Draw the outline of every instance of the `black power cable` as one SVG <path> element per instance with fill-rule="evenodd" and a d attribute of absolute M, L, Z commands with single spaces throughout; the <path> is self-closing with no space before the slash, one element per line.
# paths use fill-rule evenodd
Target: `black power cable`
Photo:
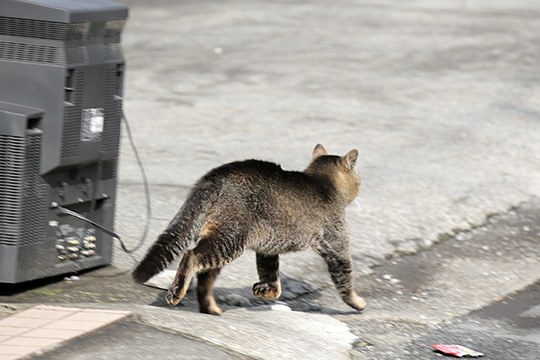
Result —
<path fill-rule="evenodd" d="M 151 199 L 149 187 L 147 178 L 146 173 L 135 144 L 133 138 L 127 117 L 122 112 L 122 117 L 130 143 L 132 149 L 135 157 L 140 169 L 145 193 L 146 203 L 146 217 L 145 224 L 143 232 L 141 239 L 137 245 L 132 249 L 128 250 L 119 238 L 122 247 L 125 252 L 129 254 L 134 252 L 138 250 L 144 243 L 147 237 L 148 232 L 150 227 L 151 215 Z"/>
<path fill-rule="evenodd" d="M 124 113 L 122 117 L 125 126 L 129 141 L 142 175 L 146 201 L 146 219 L 142 237 L 134 248 L 130 249 L 127 248 L 119 235 L 97 223 L 76 212 L 53 203 L 53 208 L 57 208 L 59 210 L 58 215 L 66 215 L 75 217 L 88 223 L 110 236 L 117 239 L 120 243 L 122 250 L 128 254 L 131 254 L 139 249 L 144 244 L 149 230 L 151 218 L 151 200 L 148 182 L 143 164 L 141 160 L 134 142 L 133 137 L 128 122 L 127 118 Z M 129 255 L 135 260 L 136 260 L 133 256 Z"/>

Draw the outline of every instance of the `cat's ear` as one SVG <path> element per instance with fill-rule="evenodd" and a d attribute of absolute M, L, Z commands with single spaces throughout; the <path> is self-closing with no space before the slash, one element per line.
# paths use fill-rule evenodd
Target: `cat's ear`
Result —
<path fill-rule="evenodd" d="M 312 155 L 312 160 L 314 160 L 319 157 L 323 155 L 327 155 L 328 154 L 325 148 L 321 144 L 317 144 L 314 149 Z"/>
<path fill-rule="evenodd" d="M 355 166 L 357 161 L 358 155 L 358 150 L 354 149 L 353 149 L 341 158 L 341 160 L 343 164 L 348 170 L 352 170 Z"/>

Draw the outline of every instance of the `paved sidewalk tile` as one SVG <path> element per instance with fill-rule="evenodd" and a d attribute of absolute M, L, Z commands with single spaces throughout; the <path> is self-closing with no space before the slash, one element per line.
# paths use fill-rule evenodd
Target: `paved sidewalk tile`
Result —
<path fill-rule="evenodd" d="M 129 311 L 123 311 L 95 309 L 88 309 L 41 305 L 0 320 L 0 360 L 9 360 L 25 358 L 33 353 L 55 347 L 64 342 L 117 321 L 129 315 Z"/>

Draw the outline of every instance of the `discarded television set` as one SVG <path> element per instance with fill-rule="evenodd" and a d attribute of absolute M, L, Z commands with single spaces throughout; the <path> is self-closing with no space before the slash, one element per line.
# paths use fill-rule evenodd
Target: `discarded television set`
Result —
<path fill-rule="evenodd" d="M 3 0 L 0 9 L 0 283 L 17 283 L 109 264 L 112 257 L 112 237 L 76 217 L 66 216 L 59 210 L 58 206 L 78 213 L 109 229 L 113 228 L 122 113 L 122 98 L 124 62 L 120 41 L 128 13 L 128 6 L 107 0 Z"/>

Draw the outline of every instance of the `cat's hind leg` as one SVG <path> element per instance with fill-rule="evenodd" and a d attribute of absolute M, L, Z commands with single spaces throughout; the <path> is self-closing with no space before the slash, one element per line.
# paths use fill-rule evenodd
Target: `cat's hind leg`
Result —
<path fill-rule="evenodd" d="M 177 305 L 184 296 L 187 290 L 192 277 L 195 273 L 204 272 L 214 269 L 218 269 L 235 259 L 242 254 L 245 248 L 245 237 L 235 230 L 242 228 L 236 223 L 231 223 L 230 226 L 217 225 L 213 223 L 201 229 L 201 236 L 195 248 L 184 253 L 184 255 L 179 265 L 174 282 L 167 293 L 166 298 L 170 305 Z"/>
<path fill-rule="evenodd" d="M 212 292 L 212 288 L 215 281 L 220 271 L 219 267 L 218 269 L 213 269 L 203 272 L 198 273 L 197 278 L 197 296 L 199 304 L 199 308 L 200 312 L 213 315 L 220 315 L 222 311 L 217 305 L 214 297 Z"/>
<path fill-rule="evenodd" d="M 175 278 L 171 286 L 166 295 L 166 299 L 169 305 L 173 306 L 177 305 L 180 301 L 185 295 L 195 271 L 195 266 L 196 258 L 192 250 L 191 250 L 184 253 L 177 270 Z"/>
<path fill-rule="evenodd" d="M 256 296 L 266 299 L 272 300 L 278 298 L 281 294 L 281 285 L 279 277 L 279 255 L 265 255 L 258 253 L 256 253 L 257 270 L 260 281 L 254 284 L 252 288 L 252 293 Z"/>

